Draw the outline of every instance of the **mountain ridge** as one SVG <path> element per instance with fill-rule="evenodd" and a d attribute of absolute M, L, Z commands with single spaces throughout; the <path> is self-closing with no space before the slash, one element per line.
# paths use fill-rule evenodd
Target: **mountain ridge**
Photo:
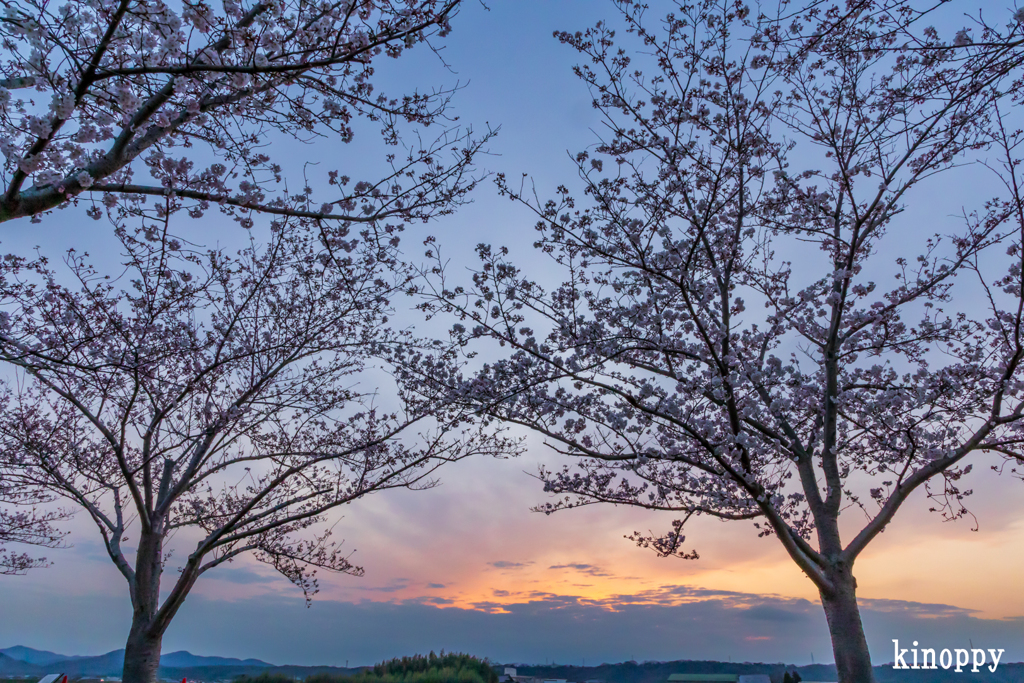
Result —
<path fill-rule="evenodd" d="M 17 645 L 9 648 L 0 649 L 0 653 L 17 660 L 36 665 L 46 665 L 57 661 L 66 660 L 82 659 L 86 656 L 74 655 L 65 655 L 43 650 L 38 650 L 21 645 Z"/>
<path fill-rule="evenodd" d="M 123 665 L 124 649 L 119 649 L 95 656 L 67 655 L 18 645 L 0 650 L 0 676 L 10 676 L 45 675 L 59 668 L 62 673 L 75 676 L 88 675 L 108 676 L 120 674 Z M 161 654 L 161 669 L 204 669 L 222 667 L 265 670 L 276 666 L 255 658 L 244 659 L 196 655 L 184 650 Z"/>

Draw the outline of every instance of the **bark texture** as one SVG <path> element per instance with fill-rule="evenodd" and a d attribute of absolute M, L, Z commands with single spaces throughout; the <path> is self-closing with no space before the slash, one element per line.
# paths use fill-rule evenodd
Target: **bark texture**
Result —
<path fill-rule="evenodd" d="M 162 633 L 154 633 L 153 624 L 145 620 L 136 612 L 134 616 L 130 634 L 126 644 L 122 679 L 123 683 L 155 683 L 157 679 L 162 643 Z"/>
<path fill-rule="evenodd" d="M 161 653 L 162 638 L 168 620 L 160 618 L 160 589 L 162 569 L 162 532 L 163 520 L 157 519 L 141 531 L 136 558 L 135 571 L 127 576 L 130 585 L 133 607 L 132 625 L 126 645 L 122 679 L 123 683 L 156 683 Z"/>
<path fill-rule="evenodd" d="M 875 683 L 869 650 L 863 628 L 856 596 L 856 581 L 849 567 L 839 567 L 828 573 L 834 590 L 827 592 L 821 591 L 821 600 L 826 616 L 831 636 L 839 683 Z"/>

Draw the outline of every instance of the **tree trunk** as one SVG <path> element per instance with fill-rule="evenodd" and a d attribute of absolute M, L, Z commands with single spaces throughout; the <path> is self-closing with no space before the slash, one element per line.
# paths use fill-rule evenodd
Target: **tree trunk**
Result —
<path fill-rule="evenodd" d="M 869 652 L 856 598 L 856 582 L 849 567 L 842 567 L 828 573 L 835 590 L 829 594 L 822 592 L 821 597 L 831 636 L 839 683 L 875 683 Z"/>
<path fill-rule="evenodd" d="M 162 633 L 155 633 L 150 622 L 136 612 L 133 621 L 129 637 L 126 644 L 122 679 L 123 683 L 156 683 L 161 651 L 162 639 Z"/>
<path fill-rule="evenodd" d="M 140 531 L 132 593 L 133 611 L 132 625 L 126 645 L 122 678 L 123 683 L 156 683 L 161 651 L 162 637 L 167 625 L 157 623 L 160 597 L 160 582 L 162 571 L 163 520 L 157 520 L 150 529 Z"/>

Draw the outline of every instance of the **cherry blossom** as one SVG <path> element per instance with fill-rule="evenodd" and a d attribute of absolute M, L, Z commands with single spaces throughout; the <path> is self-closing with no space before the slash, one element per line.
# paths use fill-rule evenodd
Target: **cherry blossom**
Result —
<path fill-rule="evenodd" d="M 316 570 L 362 574 L 324 527 L 329 512 L 368 494 L 398 488 L 430 488 L 439 465 L 476 454 L 514 454 L 517 444 L 482 426 L 474 415 L 407 386 L 407 379 L 425 373 L 441 378 L 457 376 L 457 356 L 448 344 L 421 339 L 390 326 L 391 300 L 409 286 L 410 272 L 396 260 L 396 246 L 369 228 L 357 233 L 341 228 L 326 236 L 318 222 L 285 217 L 274 222 L 265 243 L 254 241 L 240 251 L 200 247 L 172 234 L 170 210 L 161 221 L 118 223 L 115 233 L 123 250 L 124 268 L 112 278 L 91 265 L 89 255 L 69 249 L 58 268 L 44 256 L 29 258 L 9 255 L 0 264 L 0 360 L 14 375 L 7 385 L 0 423 L 0 481 L 61 497 L 92 519 L 114 564 L 126 580 L 134 616 L 126 647 L 123 681 L 135 683 L 155 682 L 163 633 L 199 577 L 246 552 L 276 569 L 310 597 L 317 591 Z M 185 557 L 171 561 L 169 541 L 178 532 L 197 543 Z M 387 371 L 398 381 L 392 393 L 371 380 Z"/>
<path fill-rule="evenodd" d="M 1019 122 L 1022 46 L 1015 16 L 1001 34 L 982 26 L 941 36 L 903 3 L 865 1 L 800 9 L 781 2 L 777 16 L 759 15 L 741 2 L 677 3 L 658 21 L 645 4 L 618 0 L 626 38 L 604 22 L 584 32 L 555 34 L 584 58 L 575 73 L 589 87 L 608 134 L 575 158 L 583 198 L 566 183 L 547 200 L 526 183 L 499 176 L 500 192 L 537 214 L 537 247 L 563 275 L 553 287 L 514 262 L 507 249 L 481 245 L 472 284 L 455 282 L 432 244 L 423 290 L 427 312 L 456 318 L 451 338 L 478 354 L 494 340 L 504 356 L 447 387 L 455 400 L 495 420 L 529 427 L 576 464 L 540 470 L 550 500 L 537 509 L 547 513 L 598 503 L 636 506 L 675 515 L 667 531 L 630 537 L 660 555 L 698 558 L 683 534 L 688 521 L 699 516 L 751 523 L 759 536 L 775 537 L 818 589 L 829 625 L 840 682 L 865 683 L 874 679 L 856 598 L 855 561 L 915 491 L 923 491 L 946 518 L 966 516 L 964 479 L 976 464 L 1016 466 L 1024 457 L 1024 299 L 1022 293 L 1024 225 Z M 975 161 L 992 170 L 992 198 L 964 211 L 961 227 L 942 235 L 914 222 L 915 209 L 930 199 L 934 178 Z M 982 292 L 981 300 L 960 299 L 959 291 Z M 423 376 L 423 389 L 437 390 L 438 381 Z"/>
<path fill-rule="evenodd" d="M 445 112 L 452 90 L 426 90 L 390 97 L 373 86 L 374 63 L 446 36 L 461 0 L 340 0 L 317 3 L 294 0 L 211 3 L 202 0 L 168 3 L 161 0 L 30 0 L 2 5 L 0 64 L 0 221 L 30 217 L 83 200 L 111 208 L 120 199 L 172 194 L 182 199 L 194 218 L 213 207 L 244 222 L 252 212 L 326 219 L 338 223 L 417 220 L 449 212 L 474 183 L 464 172 L 483 141 L 454 126 Z M 359 116 L 379 126 L 385 142 L 398 148 L 388 158 L 392 171 L 352 188 L 336 168 L 324 171 L 322 182 L 333 194 L 314 199 L 305 178 L 289 187 L 281 158 L 271 155 L 266 143 L 276 135 L 290 141 L 351 141 Z M 419 136 L 416 143 L 403 143 L 399 129 L 406 124 L 442 128 L 434 137 Z"/>
<path fill-rule="evenodd" d="M 64 534 L 53 525 L 70 517 L 70 510 L 52 508 L 55 497 L 44 488 L 33 486 L 15 477 L 0 477 L 0 512 L 0 574 L 7 575 L 22 574 L 31 569 L 48 566 L 46 557 L 34 557 L 28 553 L 15 551 L 6 546 L 10 544 L 28 545 L 54 549 L 63 547 Z M 5 453 L 2 458 L 12 457 L 13 453 Z"/>

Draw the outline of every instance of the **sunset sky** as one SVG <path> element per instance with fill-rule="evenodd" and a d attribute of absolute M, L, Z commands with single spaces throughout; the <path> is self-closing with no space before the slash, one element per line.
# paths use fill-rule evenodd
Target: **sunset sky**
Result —
<path fill-rule="evenodd" d="M 623 538 L 630 532 L 667 529 L 673 516 L 623 508 L 594 507 L 546 516 L 529 510 L 546 499 L 535 474 L 540 463 L 560 463 L 538 437 L 528 436 L 526 454 L 515 459 L 466 461 L 441 470 L 442 485 L 427 491 L 386 493 L 348 505 L 334 530 L 366 576 L 321 576 L 321 592 L 307 610 L 300 592 L 270 569 L 246 558 L 204 575 L 169 630 L 163 651 L 186 649 L 196 654 L 259 658 L 278 664 L 366 665 L 385 658 L 442 649 L 465 651 L 501 662 L 591 664 L 629 660 L 707 659 L 804 663 L 831 661 L 831 645 L 816 592 L 774 539 L 759 539 L 751 524 L 704 520 L 690 526 L 686 545 L 700 552 L 700 560 L 660 559 Z M 892 661 L 892 639 L 917 640 L 930 647 L 1006 648 L 1005 661 L 1024 661 L 1024 482 L 992 472 L 979 460 L 968 486 L 978 492 L 966 500 L 974 518 L 945 524 L 918 494 L 857 562 L 858 591 L 873 658 L 878 663 Z M 577 55 L 551 37 L 553 29 L 581 30 L 613 12 L 602 0 L 485 0 L 467 0 L 443 54 L 451 69 L 446 71 L 431 53 L 419 50 L 381 68 L 383 83 L 463 84 L 454 106 L 465 125 L 502 127 L 481 166 L 490 172 L 530 173 L 544 192 L 575 175 L 567 155 L 594 143 L 597 121 L 586 90 L 570 72 Z M 82 514 L 68 527 L 73 548 L 48 553 L 55 566 L 20 577 L 0 577 L 0 648 L 18 644 L 70 654 L 97 654 L 123 647 L 131 616 L 124 582 L 103 551 L 94 528 Z M 527 269 L 542 262 L 530 251 L 532 220 L 484 182 L 470 207 L 425 229 L 437 235 L 445 253 L 458 264 L 478 241 L 509 245 Z M 2 247 L 16 251 L 54 240 L 95 247 L 105 226 L 66 210 L 31 226 L 26 220 L 0 228 Z M 938 196 L 929 211 L 941 219 L 977 197 L 967 193 Z M 1008 3 L 989 2 L 992 12 L 1010 12 Z M 190 539 L 177 538 L 183 555 Z M 372 139 L 372 124 L 361 133 Z"/>

